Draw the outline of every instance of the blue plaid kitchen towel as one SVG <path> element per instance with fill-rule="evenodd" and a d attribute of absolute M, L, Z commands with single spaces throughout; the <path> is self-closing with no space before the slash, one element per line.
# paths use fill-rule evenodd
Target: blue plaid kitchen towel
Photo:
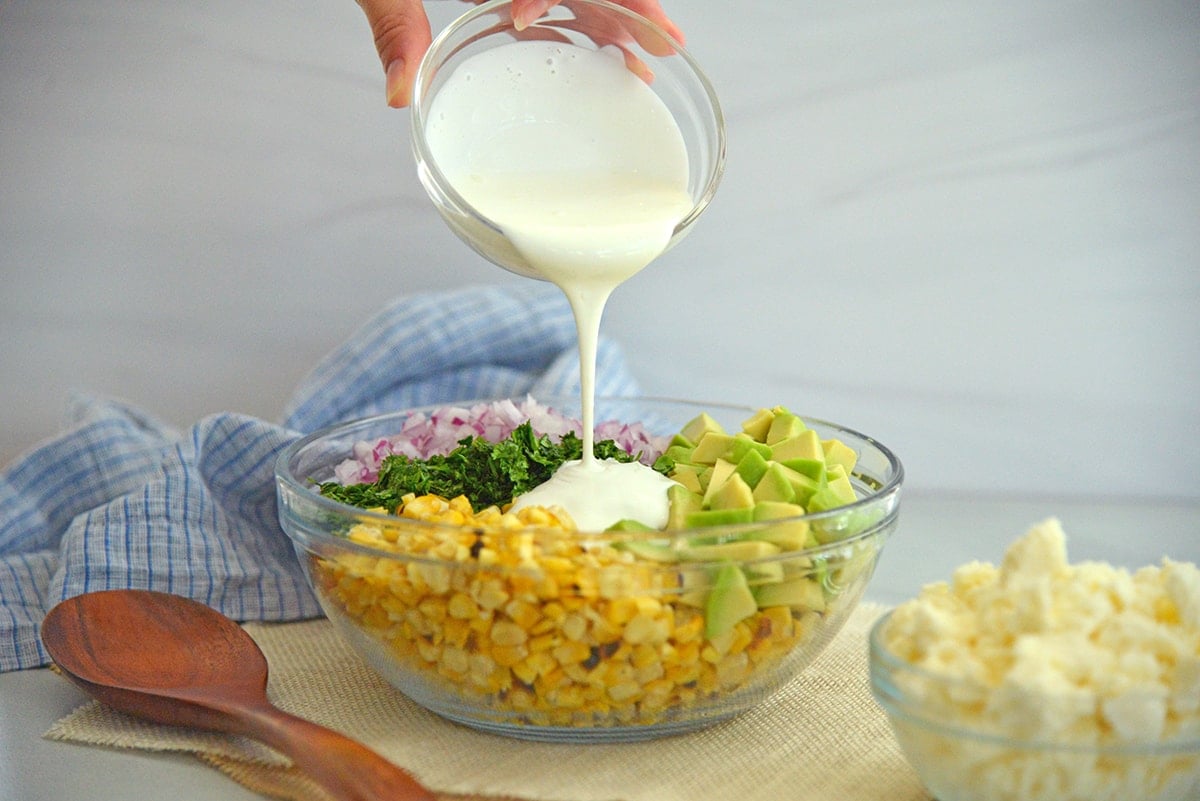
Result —
<path fill-rule="evenodd" d="M 125 403 L 91 397 L 73 398 L 68 429 L 24 454 L 0 471 L 0 671 L 42 666 L 50 662 L 39 640 L 39 623 L 55 602 L 88 591 L 125 587 L 154 589 L 194 597 L 236 620 L 287 621 L 321 615 L 290 544 L 277 520 L 273 465 L 279 451 L 302 434 L 346 420 L 414 406 L 479 398 L 578 393 L 579 377 L 574 321 L 562 294 L 550 285 L 530 283 L 408 296 L 393 302 L 320 362 L 299 387 L 278 424 L 235 413 L 214 414 L 179 432 Z M 638 392 L 616 345 L 603 341 L 598 358 L 597 394 L 620 396 Z"/>

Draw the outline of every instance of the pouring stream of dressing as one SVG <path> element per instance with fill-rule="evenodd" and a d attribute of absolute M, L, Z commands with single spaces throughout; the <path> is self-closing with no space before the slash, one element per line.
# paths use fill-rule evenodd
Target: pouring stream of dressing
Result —
<path fill-rule="evenodd" d="M 563 465 L 551 480 L 518 499 L 515 505 L 562 505 L 583 531 L 601 530 L 627 516 L 658 528 L 667 522 L 666 488 L 672 481 L 643 465 L 595 459 L 593 452 L 595 377 L 598 335 L 604 307 L 613 290 L 664 252 L 677 225 L 695 206 L 688 189 L 688 157 L 682 134 L 667 107 L 644 82 L 626 69 L 622 56 L 611 47 L 597 51 L 555 42 L 525 41 L 506 45 L 471 56 L 457 67 L 432 102 L 426 134 L 434 157 L 449 181 L 469 203 L 498 225 L 535 274 L 556 284 L 566 295 L 575 317 L 580 356 L 583 458 Z"/>

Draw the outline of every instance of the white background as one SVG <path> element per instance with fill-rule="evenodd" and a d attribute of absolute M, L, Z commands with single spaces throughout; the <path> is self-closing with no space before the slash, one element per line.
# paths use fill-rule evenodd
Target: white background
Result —
<path fill-rule="evenodd" d="M 729 120 L 729 167 L 718 197 L 687 240 L 613 295 L 603 330 L 622 344 L 648 393 L 788 407 L 867 431 L 900 453 L 912 492 L 1200 499 L 1200 61 L 1200 6 L 1191 0 L 844 3 L 689 1 L 666 3 L 716 87 Z M 316 361 L 394 295 L 422 290 L 519 280 L 482 261 L 445 229 L 417 183 L 409 150 L 407 112 L 385 108 L 382 74 L 365 20 L 353 0 L 10 3 L 0 4 L 0 465 L 59 428 L 69 390 L 120 396 L 181 427 L 223 409 L 277 419 L 297 382 Z M 436 29 L 467 8 L 456 1 L 429 4 Z"/>

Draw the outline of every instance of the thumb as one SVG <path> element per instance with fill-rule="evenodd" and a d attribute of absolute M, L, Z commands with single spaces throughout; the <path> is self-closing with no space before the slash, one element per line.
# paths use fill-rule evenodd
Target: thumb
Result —
<path fill-rule="evenodd" d="M 367 18 L 386 77 L 386 97 L 388 105 L 397 108 L 408 106 L 411 99 L 412 86 L 419 63 L 431 41 L 430 25 L 421 0 L 357 0 Z"/>

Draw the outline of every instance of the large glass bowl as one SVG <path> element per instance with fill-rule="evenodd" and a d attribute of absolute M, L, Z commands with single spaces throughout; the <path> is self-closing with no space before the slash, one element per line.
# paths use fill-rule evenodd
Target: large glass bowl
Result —
<path fill-rule="evenodd" d="M 858 454 L 850 479 L 859 499 L 852 504 L 800 517 L 672 531 L 566 533 L 558 529 L 521 529 L 493 551 L 520 550 L 526 558 L 517 566 L 483 558 L 479 529 L 413 521 L 342 504 L 320 495 L 314 483 L 328 481 L 358 443 L 370 445 L 400 432 L 407 420 L 433 412 L 428 408 L 369 418 L 314 433 L 286 448 L 276 464 L 279 515 L 324 610 L 346 641 L 389 682 L 418 703 L 447 718 L 482 730 L 531 739 L 579 741 L 632 740 L 697 729 L 739 714 L 768 698 L 807 666 L 835 636 L 863 595 L 884 544 L 896 526 L 903 471 L 894 454 L 871 438 L 828 422 L 805 420 L 822 438 L 837 438 Z M 598 429 L 607 421 L 640 422 L 664 441 L 703 411 L 736 432 L 755 409 L 644 398 L 600 399 L 597 404 Z M 762 600 L 734 625 L 713 635 L 706 622 L 731 570 Z M 782 545 L 772 553 L 690 555 L 687 562 L 662 557 L 669 548 L 769 539 L 792 544 L 798 531 L 804 546 Z M 346 534 L 360 523 L 388 532 L 386 549 L 353 541 Z M 578 420 L 578 399 L 539 397 L 539 401 Z M 446 540 L 459 544 L 439 551 L 427 543 Z"/>
<path fill-rule="evenodd" d="M 501 226 L 467 202 L 438 165 L 426 136 L 431 106 L 441 86 L 463 61 L 480 52 L 520 40 L 549 39 L 589 50 L 619 47 L 627 61 L 639 64 L 654 75 L 648 84 L 669 110 L 681 132 L 688 157 L 688 190 L 695 205 L 678 223 L 665 249 L 669 249 L 685 235 L 710 202 L 723 176 L 726 152 L 725 122 L 717 97 L 707 77 L 687 50 L 658 26 L 626 8 L 601 0 L 563 0 L 528 28 L 518 32 L 513 24 L 510 1 L 498 0 L 471 9 L 439 34 L 425 55 L 416 74 L 410 110 L 412 147 L 420 180 L 444 220 L 461 239 L 488 260 L 515 273 L 536 278 L 541 277 L 511 243 Z"/>
<path fill-rule="evenodd" d="M 988 691 L 963 679 L 941 675 L 901 659 L 885 646 L 883 632 L 891 616 L 890 612 L 875 623 L 868 638 L 871 691 L 888 716 L 899 746 L 925 786 L 940 801 L 1194 801 L 1200 797 L 1200 731 L 1164 741 L 1137 743 L 1090 743 L 1021 737 L 972 722 L 971 704 L 981 704 Z M 1062 706 L 1054 698 L 1046 697 L 1045 705 Z"/>

